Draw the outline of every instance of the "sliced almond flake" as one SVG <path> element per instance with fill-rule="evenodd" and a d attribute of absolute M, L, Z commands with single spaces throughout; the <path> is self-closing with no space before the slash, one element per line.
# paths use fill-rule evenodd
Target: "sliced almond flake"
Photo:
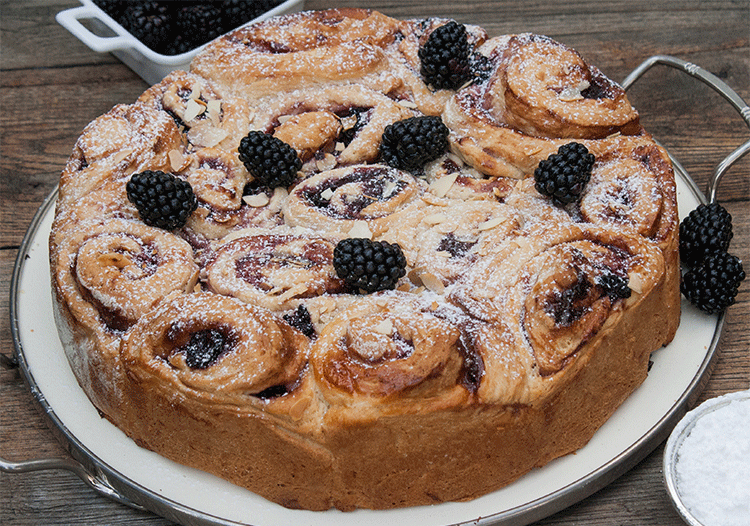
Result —
<path fill-rule="evenodd" d="M 451 253 L 447 251 L 443 250 L 435 252 L 435 255 L 443 259 L 448 259 L 451 257 Z"/>
<path fill-rule="evenodd" d="M 200 85 L 195 85 L 192 89 L 190 95 L 188 96 L 188 100 L 196 100 L 200 98 L 202 90 Z"/>
<path fill-rule="evenodd" d="M 336 165 L 336 157 L 329 153 L 327 153 L 323 159 L 318 160 L 316 164 L 319 171 L 325 171 L 333 169 Z"/>
<path fill-rule="evenodd" d="M 348 233 L 348 236 L 352 238 L 361 238 L 372 239 L 372 233 L 367 222 L 363 220 L 355 220 L 352 227 Z"/>
<path fill-rule="evenodd" d="M 334 191 L 330 188 L 326 188 L 320 195 L 321 198 L 328 201 L 329 200 L 333 197 L 334 193 Z"/>
<path fill-rule="evenodd" d="M 393 331 L 393 322 L 389 319 L 385 319 L 377 325 L 373 327 L 373 331 L 385 335 L 391 335 Z"/>
<path fill-rule="evenodd" d="M 183 117 L 183 122 L 189 122 L 206 111 L 206 106 L 193 99 L 189 99 Z"/>
<path fill-rule="evenodd" d="M 115 154 L 113 160 L 115 164 L 118 164 L 124 160 L 133 153 L 133 149 L 124 149 Z"/>
<path fill-rule="evenodd" d="M 358 119 L 356 115 L 350 115 L 352 116 L 345 117 L 340 120 L 343 130 L 348 130 L 354 127 L 357 123 Z"/>
<path fill-rule="evenodd" d="M 186 165 L 189 159 L 185 156 L 181 150 L 173 149 L 168 152 L 168 156 L 170 163 L 171 168 L 174 172 L 178 172 L 182 170 Z"/>
<path fill-rule="evenodd" d="M 583 100 L 583 96 L 580 93 L 566 92 L 565 91 L 560 94 L 558 98 L 562 101 L 565 102 L 570 102 L 578 100 Z"/>
<path fill-rule="evenodd" d="M 410 290 L 411 286 L 409 283 L 405 282 L 403 283 L 401 283 L 396 289 L 397 291 L 402 292 L 407 292 Z"/>
<path fill-rule="evenodd" d="M 382 195 L 385 199 L 391 196 L 394 190 L 396 190 L 398 186 L 396 182 L 395 181 L 387 180 L 382 191 Z"/>
<path fill-rule="evenodd" d="M 433 227 L 436 232 L 443 234 L 453 233 L 456 229 L 456 225 L 449 222 L 445 222 L 437 224 Z"/>
<path fill-rule="evenodd" d="M 210 126 L 194 126 L 188 133 L 188 139 L 193 144 L 205 147 L 211 147 L 215 146 L 225 139 L 228 135 L 228 132 L 220 128 L 215 128 L 209 125 Z"/>
<path fill-rule="evenodd" d="M 465 163 L 463 159 L 459 156 L 453 153 L 448 153 L 446 157 L 457 165 L 457 166 L 462 167 Z"/>
<path fill-rule="evenodd" d="M 293 116 L 294 115 L 282 115 L 278 117 L 278 122 L 281 124 L 283 124 L 290 120 Z"/>
<path fill-rule="evenodd" d="M 305 293 L 308 289 L 307 285 L 303 283 L 298 283 L 293 286 L 286 291 L 282 294 L 278 296 L 278 300 L 282 301 L 286 301 L 294 297 Z"/>
<path fill-rule="evenodd" d="M 459 87 L 459 90 L 467 87 L 474 83 L 474 79 L 467 80 L 464 84 Z"/>
<path fill-rule="evenodd" d="M 341 152 L 345 150 L 346 149 L 346 145 L 342 142 L 337 142 L 335 145 L 335 151 L 337 152 Z"/>
<path fill-rule="evenodd" d="M 449 205 L 448 201 L 438 197 L 434 194 L 430 193 L 424 193 L 421 198 L 426 204 L 439 206 L 446 207 Z"/>
<path fill-rule="evenodd" d="M 264 193 L 259 193 L 257 194 L 244 196 L 242 199 L 248 206 L 256 208 L 262 207 L 267 205 L 270 201 L 269 197 Z"/>
<path fill-rule="evenodd" d="M 423 218 L 423 222 L 428 225 L 435 225 L 444 222 L 448 219 L 447 215 L 443 213 L 436 213 L 427 216 Z"/>
<path fill-rule="evenodd" d="M 272 200 L 278 201 L 281 200 L 285 200 L 288 196 L 289 194 L 287 189 L 283 187 L 278 187 L 274 189 L 274 194 L 273 192 Z"/>
<path fill-rule="evenodd" d="M 430 306 L 430 310 L 435 311 L 439 308 L 440 305 L 439 304 L 437 301 L 433 301 Z"/>
<path fill-rule="evenodd" d="M 538 154 L 544 149 L 540 146 L 535 146 L 537 147 L 526 149 L 526 155 L 529 156 L 533 156 Z"/>
<path fill-rule="evenodd" d="M 254 109 L 250 109 L 248 113 L 248 124 L 249 124 L 253 122 L 256 115 L 256 111 Z"/>
<path fill-rule="evenodd" d="M 407 277 L 413 284 L 418 286 L 422 284 L 421 275 L 425 270 L 421 268 L 415 268 L 408 272 Z"/>
<path fill-rule="evenodd" d="M 193 291 L 196 292 L 200 292 L 202 291 L 202 287 L 200 282 L 197 282 L 194 287 Z"/>
<path fill-rule="evenodd" d="M 513 242 L 520 248 L 525 248 L 529 246 L 529 242 L 527 238 L 523 237 L 518 237 L 513 240 Z"/>
<path fill-rule="evenodd" d="M 221 122 L 221 100 L 212 100 L 207 103 L 207 107 L 208 115 L 214 125 L 218 127 Z"/>
<path fill-rule="evenodd" d="M 629 274 L 628 287 L 633 291 L 639 294 L 643 293 L 643 287 L 644 283 L 643 279 L 641 275 L 636 273 Z"/>
<path fill-rule="evenodd" d="M 439 294 L 443 294 L 445 290 L 445 286 L 441 280 L 435 275 L 429 272 L 423 272 L 420 277 L 425 287 L 431 291 Z"/>
<path fill-rule="evenodd" d="M 401 100 L 397 103 L 401 106 L 405 108 L 411 109 L 415 109 L 418 107 L 414 102 L 407 100 Z"/>
<path fill-rule="evenodd" d="M 478 225 L 478 230 L 483 231 L 492 229 L 496 227 L 504 222 L 504 217 L 497 217 L 492 219 L 491 219 L 482 223 Z"/>
<path fill-rule="evenodd" d="M 616 131 L 618 132 L 615 132 L 606 137 L 608 139 L 616 138 L 622 135 L 620 131 Z"/>
<path fill-rule="evenodd" d="M 439 197 L 445 197 L 445 196 L 456 181 L 458 176 L 458 172 L 454 172 L 434 181 L 430 184 L 430 188 L 433 193 Z"/>

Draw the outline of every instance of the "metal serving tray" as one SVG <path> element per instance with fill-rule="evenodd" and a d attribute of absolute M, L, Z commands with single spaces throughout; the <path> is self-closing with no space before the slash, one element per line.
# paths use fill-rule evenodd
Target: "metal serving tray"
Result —
<path fill-rule="evenodd" d="M 588 497 L 633 467 L 666 439 L 678 421 L 695 404 L 710 375 L 717 356 L 717 348 L 725 316 L 706 316 L 683 300 L 681 325 L 673 343 L 652 353 L 653 365 L 645 382 L 633 393 L 583 449 L 531 472 L 505 488 L 469 502 L 378 511 L 360 510 L 345 513 L 334 510 L 315 512 L 283 508 L 216 477 L 174 463 L 136 445 L 108 421 L 101 418 L 78 385 L 62 350 L 53 320 L 49 279 L 47 240 L 54 212 L 56 190 L 44 201 L 28 229 L 17 256 L 10 289 L 11 328 L 15 347 L 14 357 L 0 356 L 0 363 L 19 367 L 34 397 L 50 419 L 73 458 L 14 462 L 0 459 L 0 471 L 15 473 L 51 469 L 70 469 L 99 494 L 139 509 L 146 509 L 184 525 L 244 525 L 261 526 L 273 524 L 347 525 L 355 521 L 362 526 L 377 526 L 390 522 L 440 526 L 448 524 L 503 525 L 524 525 L 541 519 Z M 697 66 L 672 57 L 658 56 L 649 58 L 622 82 L 626 89 L 656 63 L 680 69 L 714 88 L 736 108 L 750 127 L 750 107 L 722 81 Z M 678 205 L 683 215 L 707 199 L 678 162 L 672 158 L 677 178 Z M 709 200 L 714 200 L 718 183 L 725 171 L 750 150 L 750 139 L 718 164 L 708 188 Z"/>

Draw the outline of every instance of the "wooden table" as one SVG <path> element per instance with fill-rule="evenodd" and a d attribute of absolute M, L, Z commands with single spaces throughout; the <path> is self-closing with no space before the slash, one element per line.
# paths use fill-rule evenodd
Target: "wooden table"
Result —
<path fill-rule="evenodd" d="M 9 322 L 9 285 L 17 249 L 35 211 L 52 189 L 80 131 L 90 121 L 117 103 L 131 103 L 147 86 L 140 78 L 110 54 L 95 54 L 54 21 L 57 11 L 77 5 L 73 0 L 38 0 L 19 2 L 2 0 L 0 16 L 2 27 L 2 112 L 0 209 L 0 352 L 8 355 L 13 351 Z M 545 34 L 571 46 L 615 80 L 621 80 L 644 59 L 655 54 L 671 54 L 702 66 L 732 85 L 745 100 L 750 100 L 750 1 L 712 1 L 624 0 L 564 2 L 471 0 L 439 3 L 423 0 L 330 2 L 307 0 L 307 9 L 341 6 L 372 7 L 394 17 L 442 16 L 481 25 L 492 35 L 526 31 Z M 665 67 L 648 73 L 630 92 L 631 101 L 640 110 L 644 124 L 679 160 L 703 189 L 717 162 L 750 136 L 748 129 L 725 101 L 697 81 Z M 0 474 L 0 524 L 169 525 L 164 519 L 134 510 L 97 495 L 72 474 L 56 471 L 24 474 Z M 661 446 L 636 467 L 604 489 L 585 500 L 538 523 L 545 525 L 678 525 L 682 522 L 672 509 L 662 483 Z M 15 461 L 48 456 L 65 456 L 17 371 L 0 368 L 0 456 Z M 750 387 L 750 279 L 741 288 L 736 305 L 729 310 L 718 362 L 701 400 Z M 750 263 L 750 155 L 725 175 L 718 196 L 733 215 L 735 228 L 731 251 Z"/>

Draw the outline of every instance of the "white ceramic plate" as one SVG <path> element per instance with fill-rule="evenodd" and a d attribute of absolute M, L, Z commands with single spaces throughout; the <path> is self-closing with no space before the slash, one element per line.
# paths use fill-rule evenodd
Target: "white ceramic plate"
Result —
<path fill-rule="evenodd" d="M 175 463 L 139 447 L 114 426 L 101 418 L 78 384 L 68 364 L 57 335 L 52 310 L 47 243 L 54 212 L 54 194 L 40 210 L 25 239 L 18 259 L 12 293 L 12 322 L 20 364 L 34 394 L 70 444 L 75 456 L 124 496 L 153 511 L 184 524 L 237 524 L 259 526 L 283 524 L 380 526 L 384 524 L 418 524 L 422 526 L 454 524 L 526 524 L 541 519 L 592 494 L 635 465 L 668 436 L 672 428 L 696 400 L 709 375 L 724 318 L 705 315 L 683 301 L 681 325 L 672 344 L 653 353 L 653 365 L 644 384 L 635 391 L 583 449 L 531 472 L 508 487 L 472 501 L 383 511 L 317 512 L 288 510 L 218 478 Z M 683 217 L 704 198 L 677 163 L 679 208 Z"/>

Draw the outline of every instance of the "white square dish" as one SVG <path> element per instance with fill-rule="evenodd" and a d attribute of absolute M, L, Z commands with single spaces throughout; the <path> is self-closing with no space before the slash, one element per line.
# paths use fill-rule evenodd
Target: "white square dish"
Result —
<path fill-rule="evenodd" d="M 81 6 L 58 12 L 55 20 L 95 52 L 110 52 L 128 66 L 149 84 L 156 84 L 173 70 L 188 70 L 192 59 L 205 45 L 196 48 L 188 52 L 177 55 L 164 55 L 151 50 L 107 14 L 91 0 L 80 0 Z M 243 25 L 254 23 L 275 16 L 303 10 L 304 0 L 287 0 L 279 5 Z M 80 22 L 89 21 L 94 32 Z"/>

